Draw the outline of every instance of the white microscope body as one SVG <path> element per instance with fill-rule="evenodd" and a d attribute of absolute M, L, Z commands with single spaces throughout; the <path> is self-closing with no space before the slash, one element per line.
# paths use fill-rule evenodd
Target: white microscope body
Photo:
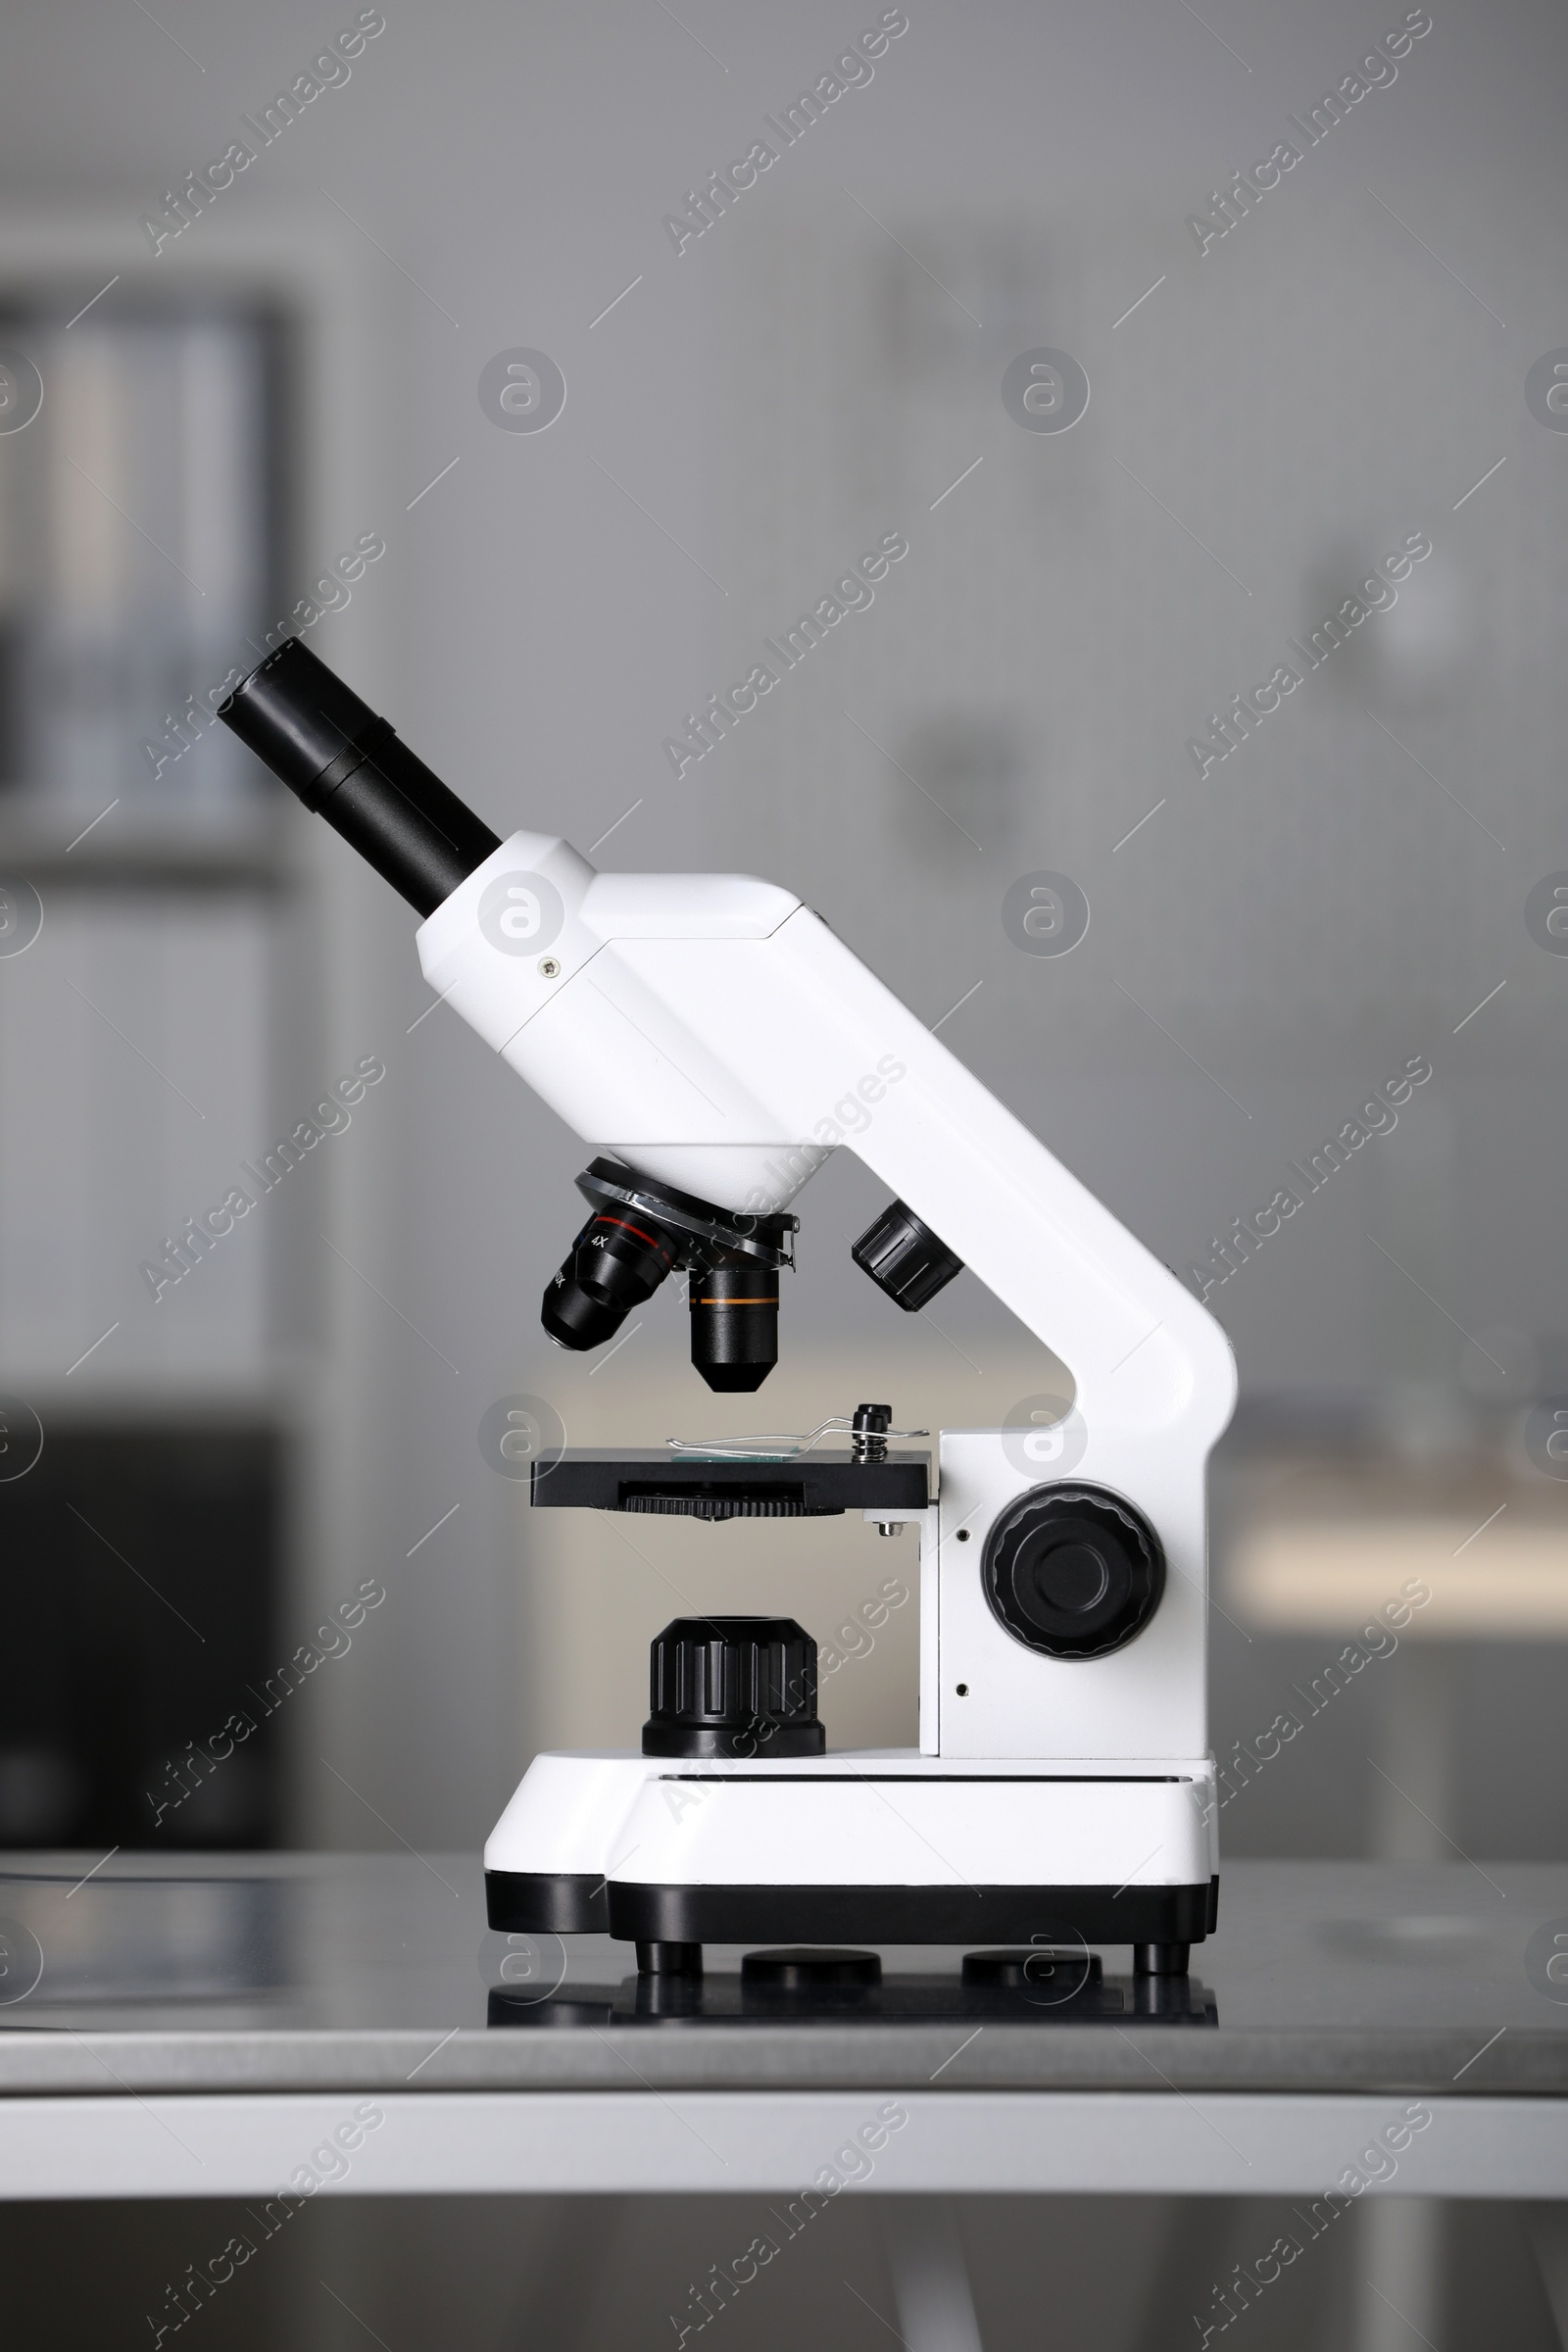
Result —
<path fill-rule="evenodd" d="M 1210 1926 L 1217 1860 L 1206 1725 L 1206 1459 L 1235 1403 L 1235 1371 L 1226 1336 L 1185 1289 L 794 896 L 747 877 L 600 875 L 564 841 L 516 832 L 426 919 L 416 938 L 425 978 L 597 1152 L 737 1214 L 781 1210 L 826 1154 L 818 1138 L 835 1102 L 853 1094 L 870 1112 L 851 1147 L 1073 1373 L 1073 1411 L 1053 1430 L 942 1432 L 937 1492 L 923 1509 L 864 1514 L 916 1520 L 920 1552 L 920 1750 L 779 1758 L 539 1755 L 484 1850 L 493 1927 L 542 1930 L 604 1929 L 652 1943 L 773 1936 L 935 1941 L 1080 1933 L 1090 1939 L 1183 1946 Z M 982 1589 L 987 1536 L 1009 1504 L 1064 1475 L 1129 1501 L 1157 1534 L 1167 1572 L 1158 1605 L 1137 1636 L 1105 1656 L 1044 1656 L 1006 1629 Z"/>

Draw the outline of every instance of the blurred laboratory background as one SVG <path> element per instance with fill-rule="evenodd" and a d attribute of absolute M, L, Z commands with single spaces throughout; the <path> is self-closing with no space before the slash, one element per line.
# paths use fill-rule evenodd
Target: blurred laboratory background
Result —
<path fill-rule="evenodd" d="M 1568 19 L 1540 0 L 1372 12 L 1344 0 L 1120 0 L 753 11 L 719 0 L 318 7 L 13 0 L 0 63 L 0 1845 L 475 1848 L 536 1748 L 635 1740 L 651 1634 L 687 1608 L 788 1610 L 826 1642 L 914 1552 L 862 1527 L 536 1521 L 485 1416 L 531 1398 L 577 1444 L 811 1426 L 884 1396 L 899 1428 L 1026 1421 L 1071 1383 L 967 1274 L 919 1318 L 902 1317 L 848 1259 L 882 1193 L 844 1151 L 808 1186 L 775 1374 L 756 1398 L 712 1397 L 692 1371 L 672 1285 L 606 1359 L 554 1351 L 538 1304 L 580 1221 L 581 1146 L 422 984 L 409 910 L 212 721 L 223 683 L 297 631 L 497 830 L 557 829 L 605 866 L 757 871 L 794 888 L 1218 1314 L 1238 1350 L 1243 1401 L 1215 1464 L 1211 1691 L 1227 1854 L 1568 1859 L 1568 1260 L 1559 1245 L 1568 1138 L 1568 321 L 1562 290 Z M 824 1679 L 821 1711 L 835 1744 L 913 1740 L 914 1607 Z M 908 549 L 785 670 L 777 649 L 860 557 L 895 538 Z M 1045 876 L 1075 884 L 1090 919 L 1067 953 L 1015 911 Z M 791 116 L 857 34 L 883 26 L 873 72 Z M 727 730 L 703 708 L 770 660 L 780 682 Z M 240 1188 L 256 1204 L 218 1239 L 190 1231 Z M 204 1765 L 236 1712 L 258 1727 L 219 1771 Z M 380 1594 L 343 1643 L 318 1631 L 371 1587 Z"/>

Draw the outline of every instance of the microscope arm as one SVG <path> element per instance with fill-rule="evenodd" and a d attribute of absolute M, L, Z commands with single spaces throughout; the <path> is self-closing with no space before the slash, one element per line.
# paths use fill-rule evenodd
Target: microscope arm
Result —
<path fill-rule="evenodd" d="M 1079 1415 L 1093 1429 L 1158 1434 L 1200 1466 L 1233 1408 L 1236 1376 L 1227 1339 L 1212 1317 L 809 909 L 783 890 L 742 877 L 597 875 L 567 844 L 521 832 L 500 846 L 424 923 L 417 942 L 425 977 L 590 1145 L 645 1173 L 745 1215 L 780 1211 L 839 1141 L 855 1151 L 1073 1373 Z M 520 907 L 528 954 L 497 950 L 509 895 Z"/>

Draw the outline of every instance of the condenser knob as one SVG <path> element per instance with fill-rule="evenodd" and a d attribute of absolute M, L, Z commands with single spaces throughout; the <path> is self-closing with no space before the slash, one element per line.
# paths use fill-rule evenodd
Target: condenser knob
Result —
<path fill-rule="evenodd" d="M 754 1758 L 792 1757 L 824 1753 L 825 1732 L 816 1715 L 817 1654 L 815 1642 L 795 1620 L 759 1615 L 672 1620 L 650 1644 L 651 1713 L 642 1735 L 642 1752 L 651 1756 Z"/>

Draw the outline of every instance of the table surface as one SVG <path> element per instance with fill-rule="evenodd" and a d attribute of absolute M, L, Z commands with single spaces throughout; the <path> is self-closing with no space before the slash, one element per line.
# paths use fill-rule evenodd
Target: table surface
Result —
<path fill-rule="evenodd" d="M 1141 2015 L 1127 1948 L 1105 1947 L 1098 1986 L 1076 1965 L 1001 1993 L 965 1986 L 957 1949 L 886 1949 L 881 1987 L 858 1995 L 793 2000 L 741 1985 L 739 1947 L 710 1946 L 699 2014 L 640 2014 L 631 1949 L 604 1938 L 503 1938 L 488 1932 L 476 1858 L 405 1855 L 116 1856 L 83 1881 L 93 1856 L 21 1855 L 0 1860 L 0 2099 L 153 2093 L 281 2093 L 356 2087 L 411 2093 L 849 2090 L 1262 2093 L 1319 2097 L 1390 2092 L 1511 2100 L 1568 2097 L 1568 1990 L 1544 1973 L 1557 1928 L 1568 1954 L 1568 1866 L 1236 1862 L 1222 1872 L 1218 1935 L 1194 1950 L 1192 1974 L 1163 2016 Z"/>

